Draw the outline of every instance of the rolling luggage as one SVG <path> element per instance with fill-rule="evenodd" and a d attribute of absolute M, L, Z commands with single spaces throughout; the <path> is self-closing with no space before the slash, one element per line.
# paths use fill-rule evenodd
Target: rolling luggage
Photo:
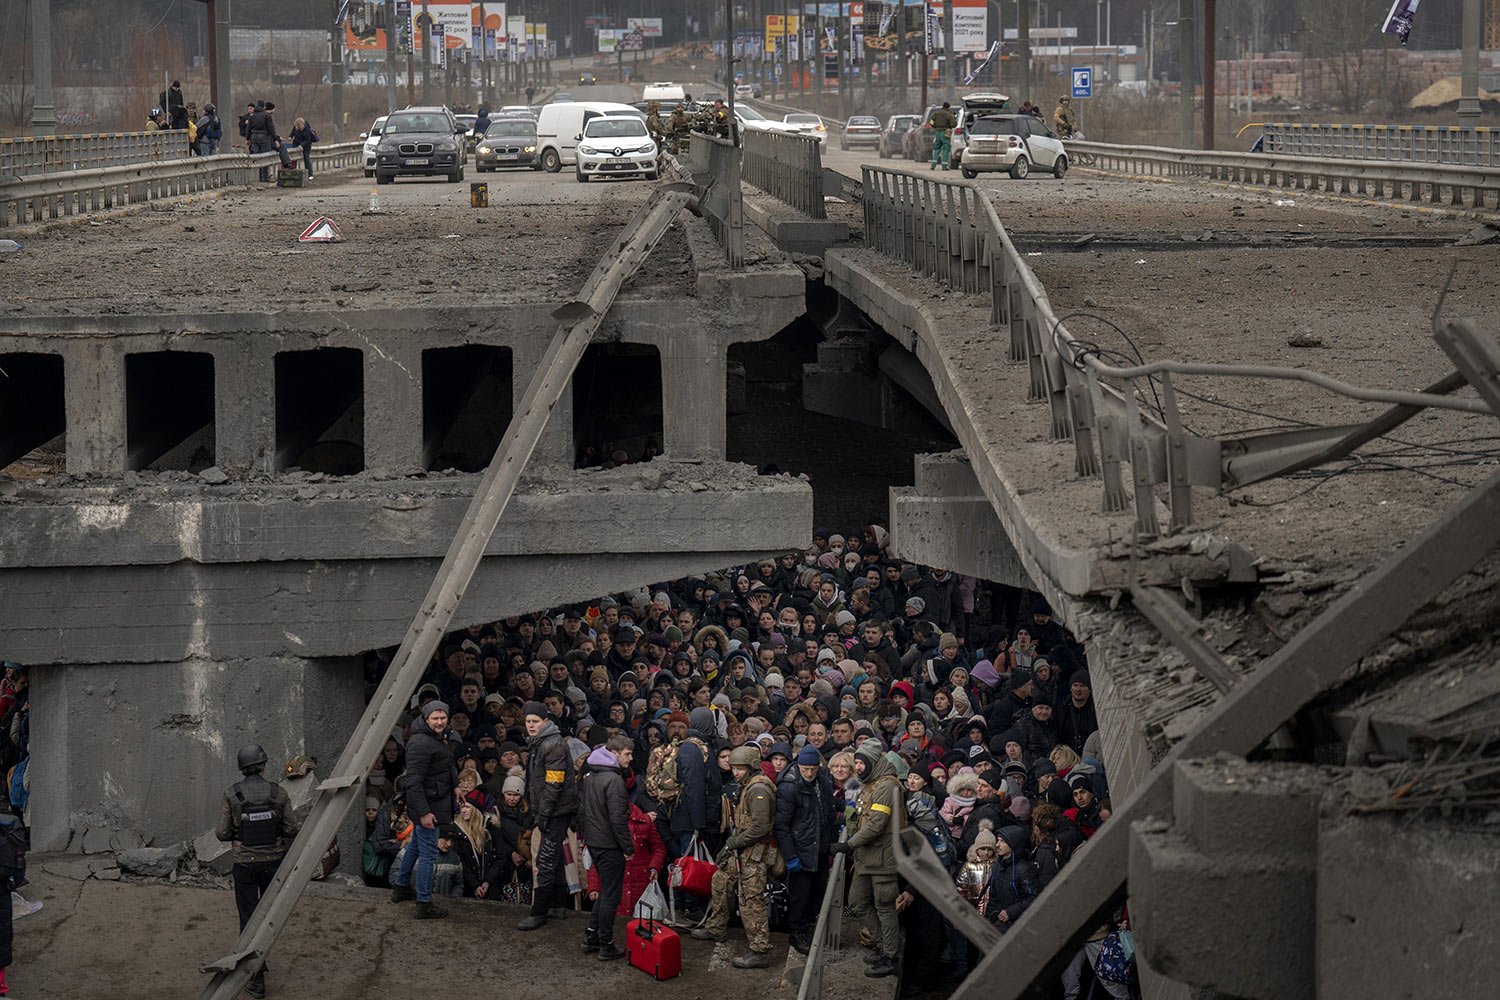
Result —
<path fill-rule="evenodd" d="M 627 922 L 625 945 L 629 964 L 652 975 L 655 980 L 665 980 L 679 976 L 682 968 L 682 954 L 681 939 L 677 932 L 649 916 L 645 919 L 633 919 Z"/>

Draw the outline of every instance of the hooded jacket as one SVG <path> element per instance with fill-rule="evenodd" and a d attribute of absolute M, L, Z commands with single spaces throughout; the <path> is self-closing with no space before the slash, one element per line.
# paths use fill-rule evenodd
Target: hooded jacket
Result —
<path fill-rule="evenodd" d="M 675 835 L 714 832 L 720 829 L 722 802 L 722 780 L 712 748 L 717 745 L 718 735 L 713 710 L 699 706 L 690 713 L 689 735 L 699 741 L 684 740 L 680 743 L 677 761 L 677 773 L 681 790 L 671 818 L 671 832 Z"/>
<path fill-rule="evenodd" d="M 412 722 L 411 736 L 406 745 L 406 776 L 402 787 L 406 796 L 409 815 L 418 823 L 427 813 L 432 813 L 437 823 L 450 822 L 454 816 L 454 792 L 457 782 L 457 772 L 454 759 L 441 739 L 430 730 L 424 717 L 420 716 Z"/>
<path fill-rule="evenodd" d="M 998 858 L 992 871 L 986 906 L 986 916 L 1004 932 L 1020 917 L 1036 898 L 1039 888 L 1035 867 L 1028 858 L 1029 838 L 1027 831 L 1021 827 L 1012 825 L 1001 828 L 995 835 L 1010 847 L 1010 856 Z M 1006 913 L 1007 921 L 999 921 L 999 914 Z"/>
<path fill-rule="evenodd" d="M 528 802 L 539 826 L 544 826 L 553 816 L 571 816 L 577 812 L 579 799 L 578 788 L 566 740 L 554 722 L 548 721 L 536 737 L 528 740 L 529 750 L 527 773 Z"/>
<path fill-rule="evenodd" d="M 635 849 L 629 825 L 630 805 L 619 761 L 613 752 L 602 746 L 593 750 L 587 759 L 588 772 L 582 780 L 577 818 L 578 830 L 586 844 L 594 851 L 617 850 L 629 858 Z"/>
<path fill-rule="evenodd" d="M 856 757 L 865 760 L 865 774 L 856 802 L 855 813 L 848 842 L 853 852 L 856 874 L 895 875 L 897 870 L 893 845 L 891 823 L 900 824 L 904 818 L 904 798 L 900 785 L 884 752 L 874 742 L 866 741 L 856 750 Z"/>
<path fill-rule="evenodd" d="M 634 853 L 628 856 L 624 874 L 623 890 L 617 915 L 630 916 L 637 902 L 653 879 L 651 873 L 665 870 L 667 862 L 665 845 L 656 825 L 639 806 L 631 804 L 628 823 L 634 846 Z M 589 867 L 587 874 L 587 887 L 590 892 L 599 891 L 600 885 L 596 867 Z"/>

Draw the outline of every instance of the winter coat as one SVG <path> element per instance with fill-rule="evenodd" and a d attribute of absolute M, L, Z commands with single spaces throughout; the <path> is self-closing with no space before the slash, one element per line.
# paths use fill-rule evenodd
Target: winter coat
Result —
<path fill-rule="evenodd" d="M 650 817 L 636 805 L 631 804 L 628 822 L 633 844 L 633 852 L 627 859 L 624 876 L 624 887 L 617 915 L 630 915 L 636 903 L 652 880 L 651 871 L 662 872 L 667 864 L 665 844 Z M 591 892 L 599 891 L 600 885 L 596 869 L 590 866 L 587 873 L 587 889 Z"/>
<path fill-rule="evenodd" d="M 1037 888 L 1038 892 L 1046 887 L 1056 876 L 1067 859 L 1063 849 L 1055 835 L 1050 835 L 1032 851 L 1031 861 L 1037 873 Z"/>
<path fill-rule="evenodd" d="M 584 841 L 597 851 L 611 849 L 620 851 L 629 857 L 635 848 L 628 822 L 630 806 L 620 766 L 614 753 L 603 747 L 598 747 L 588 757 L 588 771 L 582 781 L 577 819 L 577 828 Z"/>
<path fill-rule="evenodd" d="M 978 801 L 966 822 L 962 834 L 958 839 L 959 855 L 964 858 L 982 829 L 987 827 L 997 834 L 1003 828 L 1016 822 L 1015 818 L 1009 813 L 1004 802 L 997 798 Z"/>
<path fill-rule="evenodd" d="M 1018 723 L 1023 738 L 1021 744 L 1025 755 L 1032 759 L 1047 758 L 1058 742 L 1057 736 L 1051 721 L 1042 723 L 1029 713 Z"/>
<path fill-rule="evenodd" d="M 457 771 L 453 757 L 441 739 L 428 728 L 425 718 L 419 717 L 412 721 L 410 738 L 406 746 L 406 775 L 402 787 L 405 792 L 409 815 L 418 824 L 427 813 L 432 813 L 437 823 L 451 822 L 454 816 Z"/>
<path fill-rule="evenodd" d="M 456 827 L 457 835 L 454 839 L 454 850 L 460 857 L 463 869 L 463 895 L 472 898 L 478 886 L 487 883 L 493 886 L 498 882 L 503 872 L 508 855 L 501 855 L 495 836 L 487 837 L 484 849 L 477 849 L 460 826 Z"/>
<path fill-rule="evenodd" d="M 711 748 L 717 744 L 718 736 L 712 709 L 695 708 L 690 715 L 690 736 L 695 737 L 702 745 L 692 740 L 682 740 L 677 759 L 677 774 L 681 790 L 671 818 L 671 832 L 675 835 L 718 832 L 721 824 L 722 783 L 716 757 Z"/>
<path fill-rule="evenodd" d="M 886 754 L 873 752 L 867 742 L 855 753 L 866 760 L 866 772 L 856 801 L 855 814 L 848 842 L 853 852 L 856 874 L 894 875 L 897 871 L 890 824 L 903 822 L 904 794 Z"/>
<path fill-rule="evenodd" d="M 554 722 L 548 721 L 538 736 L 528 741 L 530 750 L 527 765 L 528 802 L 538 825 L 545 825 L 553 816 L 571 816 L 578 811 L 579 793 L 567 742 Z"/>
<path fill-rule="evenodd" d="M 1077 753 L 1082 757 L 1084 741 L 1099 728 L 1094 701 L 1091 693 L 1084 705 L 1080 708 L 1073 705 L 1070 695 L 1064 696 L 1061 704 L 1055 711 L 1053 722 L 1059 741 L 1071 747 Z"/>
<path fill-rule="evenodd" d="M 951 836 L 957 841 L 962 837 L 969 817 L 976 804 L 974 797 L 949 793 L 939 810 L 939 815 L 947 825 Z"/>
<path fill-rule="evenodd" d="M 833 827 L 833 787 L 831 775 L 822 769 L 812 782 L 806 781 L 795 764 L 788 767 L 777 783 L 775 828 L 777 840 L 782 856 L 789 860 L 794 857 L 799 858 L 802 871 L 812 873 L 820 869 L 832 843 Z"/>
<path fill-rule="evenodd" d="M 991 877 L 985 912 L 987 917 L 1004 932 L 1026 911 L 1040 891 L 1036 869 L 1027 857 L 1027 835 L 1025 830 L 1016 826 L 1009 826 L 999 831 L 996 837 L 1004 837 L 1012 852 L 1009 857 L 997 859 Z M 998 918 L 1001 911 L 1007 915 L 1007 921 L 1001 922 Z"/>

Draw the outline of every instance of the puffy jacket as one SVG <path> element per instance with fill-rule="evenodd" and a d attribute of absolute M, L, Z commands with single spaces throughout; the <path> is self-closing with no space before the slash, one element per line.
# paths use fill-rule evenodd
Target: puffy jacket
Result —
<path fill-rule="evenodd" d="M 998 832 L 997 837 L 1004 839 L 1011 849 L 1011 856 L 997 860 L 992 872 L 984 914 L 1004 932 L 1025 912 L 1040 891 L 1035 867 L 1027 857 L 1029 834 L 1020 826 L 1008 826 Z M 1002 922 L 998 919 L 1001 912 L 1007 914 L 1007 921 Z"/>
<path fill-rule="evenodd" d="M 864 741 L 855 753 L 866 762 L 865 776 L 856 801 L 855 814 L 848 842 L 853 852 L 856 873 L 871 874 L 895 874 L 897 870 L 890 826 L 892 822 L 901 823 L 904 810 L 904 795 L 886 755 L 870 741 Z"/>
<path fill-rule="evenodd" d="M 690 735 L 696 739 L 680 742 L 677 760 L 677 772 L 681 790 L 671 817 L 671 832 L 677 835 L 693 833 L 717 833 L 721 824 L 722 779 L 713 750 L 718 738 L 712 709 L 698 707 L 691 712 Z"/>
<path fill-rule="evenodd" d="M 554 816 L 571 816 L 578 811 L 579 793 L 566 740 L 554 722 L 548 721 L 536 738 L 528 740 L 530 750 L 527 767 L 528 802 L 539 826 L 544 824 Z"/>
<path fill-rule="evenodd" d="M 596 850 L 615 849 L 630 857 L 634 850 L 634 843 L 628 822 L 631 807 L 618 761 L 614 753 L 601 746 L 593 751 L 588 758 L 588 771 L 581 783 L 577 821 L 578 831 L 588 845 Z"/>
<path fill-rule="evenodd" d="M 624 876 L 624 887 L 617 915 L 631 915 L 636 903 L 652 880 L 651 873 L 664 871 L 667 861 L 665 844 L 650 817 L 636 805 L 631 804 L 628 822 L 635 852 L 627 859 Z M 587 889 L 591 892 L 600 891 L 600 885 L 596 869 L 590 866 L 587 873 Z"/>
<path fill-rule="evenodd" d="M 777 782 L 776 799 L 775 833 L 782 856 L 787 859 L 798 858 L 803 871 L 811 873 L 820 869 L 832 843 L 833 821 L 833 789 L 831 775 L 822 769 L 812 782 L 806 781 L 795 764 L 788 767 Z"/>
<path fill-rule="evenodd" d="M 455 761 L 442 740 L 428 728 L 425 718 L 419 717 L 412 722 L 411 735 L 406 747 L 406 776 L 403 786 L 406 797 L 409 815 L 418 823 L 430 811 L 439 824 L 453 820 L 455 803 L 454 792 L 458 781 Z"/>

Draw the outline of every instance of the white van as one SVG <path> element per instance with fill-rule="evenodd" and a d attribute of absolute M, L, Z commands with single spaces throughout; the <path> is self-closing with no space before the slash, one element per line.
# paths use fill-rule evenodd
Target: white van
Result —
<path fill-rule="evenodd" d="M 685 88 L 680 84 L 668 82 L 647 83 L 644 88 L 643 101 L 661 101 L 666 107 L 686 99 Z"/>
<path fill-rule="evenodd" d="M 644 119 L 642 112 L 628 104 L 609 102 L 586 102 L 548 104 L 542 108 L 537 120 L 537 153 L 541 167 L 554 174 L 564 166 L 576 163 L 577 138 L 583 131 L 584 124 L 591 119 L 606 115 L 632 115 Z"/>

